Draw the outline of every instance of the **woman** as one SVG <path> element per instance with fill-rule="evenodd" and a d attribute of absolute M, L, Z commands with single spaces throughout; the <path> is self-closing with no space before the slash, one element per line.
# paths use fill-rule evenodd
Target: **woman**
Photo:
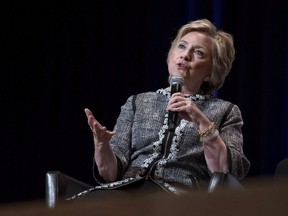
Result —
<path fill-rule="evenodd" d="M 181 27 L 172 43 L 167 60 L 169 77 L 180 77 L 183 81 L 182 91 L 171 94 L 170 87 L 152 92 L 148 92 L 129 97 L 127 101 L 122 107 L 117 122 L 113 131 L 109 131 L 96 120 L 89 109 L 84 109 L 93 135 L 95 150 L 95 178 L 100 185 L 73 197 L 80 197 L 98 189 L 119 189 L 132 187 L 137 188 L 148 182 L 152 183 L 162 190 L 176 194 L 189 191 L 208 182 L 212 172 L 229 172 L 239 180 L 245 177 L 250 167 L 250 163 L 243 153 L 243 141 L 241 129 L 243 122 L 240 110 L 237 105 L 214 97 L 213 93 L 221 87 L 232 66 L 235 54 L 232 36 L 226 32 L 220 31 L 209 21 L 205 19 L 201 19 L 189 23 Z M 168 129 L 168 112 L 178 114 L 177 127 L 171 133 Z"/>

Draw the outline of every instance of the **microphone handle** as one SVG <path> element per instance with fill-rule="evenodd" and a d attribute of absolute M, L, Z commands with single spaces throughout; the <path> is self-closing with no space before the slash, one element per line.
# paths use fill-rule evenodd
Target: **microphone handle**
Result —
<path fill-rule="evenodd" d="M 174 132 L 177 125 L 178 114 L 177 112 L 173 112 L 169 111 L 168 114 L 168 129 L 170 132 Z M 181 92 L 181 87 L 182 87 L 180 83 L 173 83 L 171 86 L 171 96 L 175 93 L 177 92 Z"/>
<path fill-rule="evenodd" d="M 173 83 L 171 86 L 171 97 L 174 93 L 181 92 L 181 89 L 182 87 L 180 83 Z"/>

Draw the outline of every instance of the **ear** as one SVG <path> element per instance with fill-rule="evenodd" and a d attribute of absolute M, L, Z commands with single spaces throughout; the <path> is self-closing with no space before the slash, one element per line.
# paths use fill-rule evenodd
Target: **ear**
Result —
<path fill-rule="evenodd" d="M 211 80 L 212 72 L 211 70 L 206 76 L 204 79 L 204 82 L 209 82 Z"/>

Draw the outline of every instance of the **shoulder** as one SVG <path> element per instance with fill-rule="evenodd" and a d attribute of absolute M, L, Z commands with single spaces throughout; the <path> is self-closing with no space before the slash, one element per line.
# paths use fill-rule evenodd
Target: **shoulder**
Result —
<path fill-rule="evenodd" d="M 221 99 L 217 98 L 217 100 L 219 104 L 223 104 L 224 107 L 227 107 L 228 110 L 232 112 L 230 113 L 237 113 L 241 115 L 241 111 L 238 105 L 229 101 L 228 101 Z"/>
<path fill-rule="evenodd" d="M 242 116 L 241 111 L 238 105 L 233 103 L 232 102 L 217 98 L 213 98 L 215 99 L 211 100 L 212 104 L 216 105 L 218 113 L 220 118 L 219 120 L 221 121 L 220 126 L 224 126 L 224 125 L 236 123 L 241 126 L 242 124 L 243 126 L 243 120 Z"/>
<path fill-rule="evenodd" d="M 208 116 L 212 115 L 215 115 L 221 118 L 225 118 L 227 117 L 229 118 L 233 116 L 234 119 L 236 117 L 242 119 L 241 113 L 240 109 L 238 105 L 226 100 L 225 100 L 215 97 L 212 98 L 203 102 L 200 106 L 203 112 L 204 111 Z"/>
<path fill-rule="evenodd" d="M 157 90 L 158 91 L 152 91 L 139 93 L 134 95 L 132 95 L 129 97 L 127 102 L 129 103 L 134 111 L 137 110 L 145 110 L 145 112 L 148 112 L 150 110 L 157 110 L 162 108 L 165 107 L 168 101 L 167 96 Z"/>
<path fill-rule="evenodd" d="M 144 92 L 133 95 L 129 97 L 131 101 L 134 100 L 138 101 L 149 100 L 160 100 L 162 99 L 167 100 L 168 96 L 168 95 L 167 91 L 163 89 L 160 89 L 156 91 L 152 91 Z"/>
<path fill-rule="evenodd" d="M 234 110 L 238 112 L 239 111 L 240 113 L 240 109 L 238 105 L 226 100 L 220 98 L 215 97 L 211 98 L 211 99 L 207 101 L 207 105 L 210 106 L 216 107 L 222 110 L 226 110 L 229 109 L 230 111 Z"/>

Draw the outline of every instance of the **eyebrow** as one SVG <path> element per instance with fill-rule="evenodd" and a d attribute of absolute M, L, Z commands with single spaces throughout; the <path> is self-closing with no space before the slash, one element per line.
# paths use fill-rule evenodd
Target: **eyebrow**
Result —
<path fill-rule="evenodd" d="M 188 44 L 188 42 L 182 39 L 180 39 L 179 42 L 183 42 L 187 44 Z"/>
<path fill-rule="evenodd" d="M 206 50 L 208 49 L 204 46 L 197 44 L 196 45 L 192 45 L 192 47 L 197 48 L 201 48 L 205 50 Z M 181 42 L 187 44 L 189 44 L 189 42 L 182 39 L 181 40 L 180 39 L 178 43 Z"/>

